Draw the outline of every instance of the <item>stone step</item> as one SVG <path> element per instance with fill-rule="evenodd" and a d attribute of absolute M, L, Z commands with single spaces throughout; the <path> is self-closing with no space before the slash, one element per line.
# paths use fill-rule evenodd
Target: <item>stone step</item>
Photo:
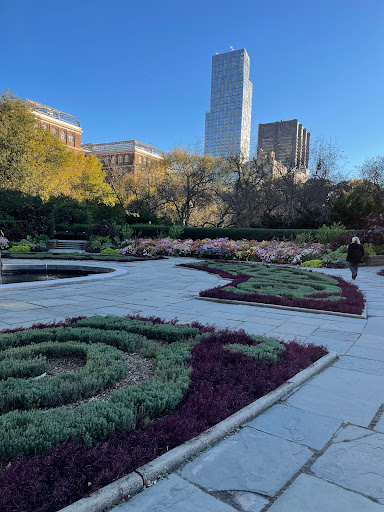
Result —
<path fill-rule="evenodd" d="M 88 241 L 80 240 L 52 240 L 48 242 L 48 248 L 51 249 L 60 250 L 58 249 L 67 250 L 85 250 L 89 243 Z"/>

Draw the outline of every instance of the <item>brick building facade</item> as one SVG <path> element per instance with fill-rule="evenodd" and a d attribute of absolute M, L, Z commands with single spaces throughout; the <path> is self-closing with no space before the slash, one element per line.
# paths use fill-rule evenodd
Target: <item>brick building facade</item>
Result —
<path fill-rule="evenodd" d="M 73 116 L 31 100 L 25 99 L 24 101 L 31 109 L 37 121 L 37 125 L 43 129 L 48 131 L 53 135 L 59 138 L 66 146 L 75 151 L 81 151 L 81 137 L 82 131 L 79 120 Z"/>
<path fill-rule="evenodd" d="M 87 154 L 94 154 L 99 160 L 104 170 L 108 171 L 112 169 L 118 169 L 123 172 L 133 172 L 141 166 L 154 162 L 160 161 L 163 157 L 163 152 L 155 147 L 140 142 L 135 140 L 112 142 L 96 144 L 92 143 L 82 144 L 82 150 Z"/>

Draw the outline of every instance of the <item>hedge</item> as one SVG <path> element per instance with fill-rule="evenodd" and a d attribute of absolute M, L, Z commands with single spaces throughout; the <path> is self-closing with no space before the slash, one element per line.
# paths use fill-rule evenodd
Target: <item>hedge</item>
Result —
<path fill-rule="evenodd" d="M 123 352 L 113 347 L 98 343 L 91 345 L 72 342 L 61 343 L 45 342 L 22 347 L 12 348 L 0 353 L 0 357 L 11 365 L 15 364 L 15 372 L 6 380 L 0 383 L 0 413 L 3 414 L 13 410 L 27 410 L 58 406 L 93 396 L 126 375 L 126 365 Z M 18 378 L 19 369 L 17 364 L 18 360 L 40 355 L 51 358 L 60 357 L 80 357 L 87 360 L 85 366 L 79 371 L 63 373 L 56 376 L 44 379 L 30 379 L 26 380 Z"/>
<path fill-rule="evenodd" d="M 81 404 L 73 409 L 64 407 L 43 411 L 33 408 L 29 410 L 14 410 L 0 416 L 0 465 L 6 464 L 17 455 L 35 455 L 47 452 L 58 443 L 67 442 L 72 439 L 90 445 L 106 439 L 111 432 L 120 430 L 129 431 L 146 424 L 151 420 L 174 409 L 182 399 L 189 385 L 191 368 L 187 363 L 191 356 L 191 350 L 200 338 L 198 328 L 164 324 L 157 325 L 147 321 L 110 316 L 100 318 L 94 317 L 88 318 L 90 326 L 85 327 L 86 319 L 78 321 L 75 327 L 51 327 L 0 334 L 0 349 L 4 361 L 10 355 L 22 354 L 25 350 L 36 356 L 40 351 L 46 355 L 48 345 L 54 351 L 72 344 L 71 354 L 75 348 L 88 353 L 103 350 L 111 355 L 124 352 L 134 352 L 152 360 L 155 370 L 153 377 L 122 390 L 114 390 L 108 401 Z M 155 342 L 137 333 L 141 322 L 143 331 L 153 338 L 159 338 L 163 335 L 160 342 Z M 31 382 L 11 378 L 4 382 L 19 382 L 19 387 L 23 385 L 26 393 Z M 116 368 L 122 360 L 121 356 L 110 372 L 121 375 L 121 368 Z M 107 387 L 110 381 L 102 369 L 104 383 Z M 67 380 L 70 374 L 62 374 L 62 380 Z M 105 364 L 109 367 L 111 361 L 105 358 Z M 57 377 L 50 382 L 58 381 Z M 42 381 L 31 381 L 36 384 Z M 81 321 L 83 326 L 77 327 Z M 74 400 L 78 398 L 75 393 Z"/>
<path fill-rule="evenodd" d="M 310 232 L 316 239 L 317 230 L 295 229 L 278 229 L 256 228 L 210 228 L 186 227 L 181 235 L 180 239 L 200 239 L 209 238 L 213 239 L 226 237 L 232 240 L 239 240 L 243 239 L 263 241 L 269 241 L 275 239 L 284 240 L 295 239 L 296 235 L 301 233 Z M 157 237 L 163 233 L 168 236 L 170 226 L 156 225 L 145 225 L 139 224 L 130 226 L 133 230 L 136 237 L 141 233 L 141 237 Z"/>
<path fill-rule="evenodd" d="M 15 226 L 20 226 L 23 222 L 24 221 L 16 220 L 4 220 L 0 219 L 0 230 L 2 230 L 6 232 L 6 233 L 11 229 L 17 227 Z"/>

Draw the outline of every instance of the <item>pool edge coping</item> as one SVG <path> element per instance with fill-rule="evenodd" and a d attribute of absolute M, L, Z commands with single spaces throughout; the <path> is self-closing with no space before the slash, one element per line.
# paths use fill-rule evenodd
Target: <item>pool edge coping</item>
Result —
<path fill-rule="evenodd" d="M 73 267 L 78 266 L 76 267 L 112 269 L 112 271 L 80 277 L 59 279 L 47 281 L 39 281 L 29 282 L 13 283 L 0 285 L 0 293 L 7 291 L 15 291 L 23 289 L 31 289 L 43 287 L 47 287 L 60 286 L 72 284 L 81 284 L 93 281 L 122 276 L 128 273 L 128 269 L 118 268 L 115 266 L 103 265 L 97 265 L 93 266 L 87 265 L 82 265 L 78 263 L 74 263 L 66 265 L 62 263 L 52 263 L 51 266 L 56 268 L 62 266 Z M 22 267 L 18 270 L 23 270 L 29 267 L 34 267 L 41 266 L 42 269 L 49 268 L 49 264 L 43 264 L 39 265 L 34 263 L 29 265 L 21 264 L 15 264 L 10 266 L 17 267 Z M 8 264 L 8 263 L 3 265 L 3 267 Z"/>

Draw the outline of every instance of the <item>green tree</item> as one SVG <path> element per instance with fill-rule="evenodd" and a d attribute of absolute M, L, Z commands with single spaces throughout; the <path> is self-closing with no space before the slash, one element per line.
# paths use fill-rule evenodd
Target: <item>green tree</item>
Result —
<path fill-rule="evenodd" d="M 98 160 L 95 156 L 88 157 L 82 152 L 75 153 L 66 147 L 59 139 L 48 132 L 36 127 L 36 119 L 28 106 L 14 95 L 7 92 L 0 96 L 0 189 L 14 189 L 47 200 L 53 196 L 65 195 L 81 201 L 86 200 L 95 200 L 111 205 L 115 204 L 115 196 L 111 188 L 105 181 L 105 174 Z"/>
<path fill-rule="evenodd" d="M 384 211 L 384 203 L 383 198 L 376 184 L 368 180 L 351 180 L 348 182 L 344 182 L 342 188 L 333 205 L 333 217 L 344 224 L 347 228 L 354 229 L 360 229 L 364 227 L 364 217 L 374 212 L 380 212 Z"/>
<path fill-rule="evenodd" d="M 0 188 L 17 189 L 21 190 L 26 177 L 30 177 L 32 172 L 30 162 L 32 151 L 32 141 L 36 139 L 38 131 L 35 125 L 36 121 L 29 108 L 19 99 L 8 91 L 0 95 Z"/>

